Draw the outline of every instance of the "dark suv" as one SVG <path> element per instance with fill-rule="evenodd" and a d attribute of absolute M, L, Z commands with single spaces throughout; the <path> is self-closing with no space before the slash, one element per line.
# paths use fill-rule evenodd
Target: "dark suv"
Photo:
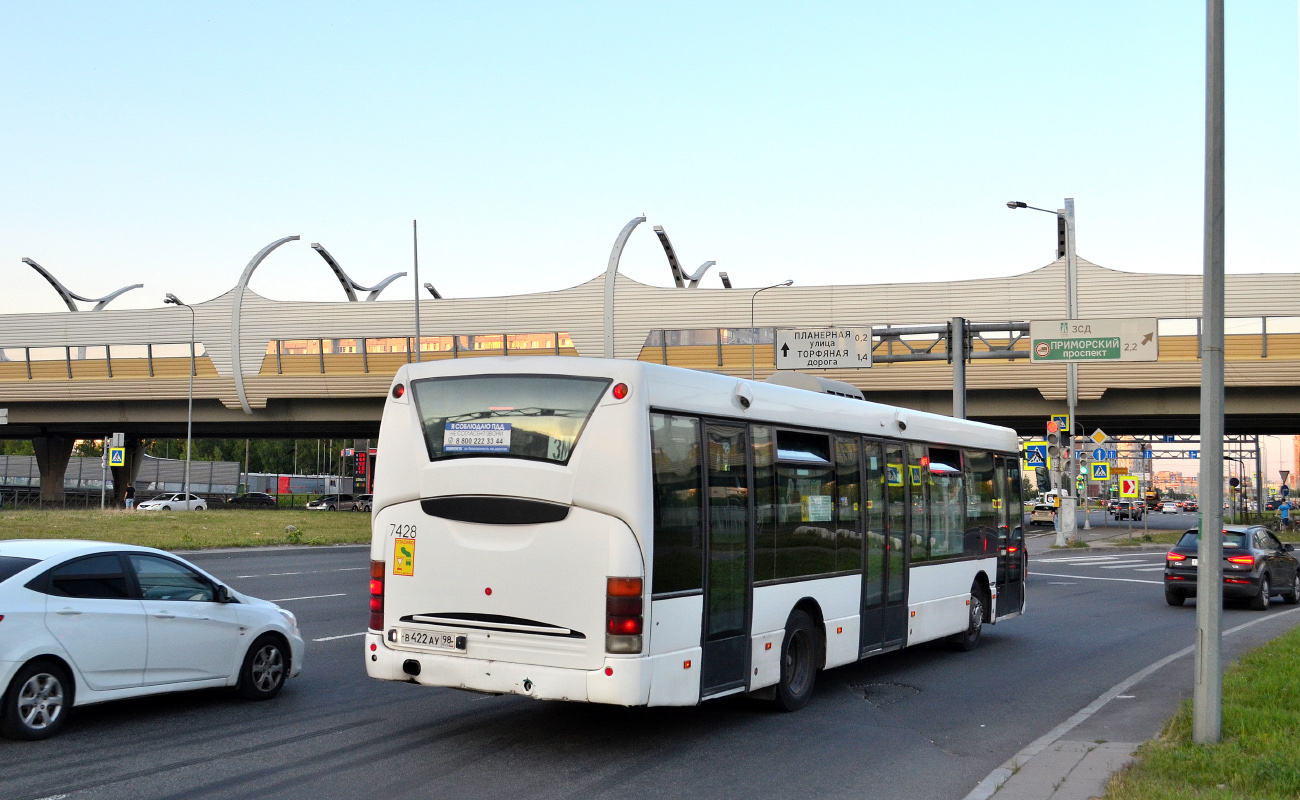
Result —
<path fill-rule="evenodd" d="M 244 494 L 235 496 L 227 499 L 226 504 L 231 507 L 236 508 L 273 508 L 277 506 L 277 502 L 275 497 L 269 494 L 261 492 L 249 492 Z"/>
<path fill-rule="evenodd" d="M 1300 604 L 1300 562 L 1292 555 L 1293 545 L 1280 543 L 1272 533 L 1260 526 L 1228 526 L 1223 531 L 1223 597 L 1249 598 L 1253 609 L 1266 610 L 1273 595 L 1280 595 L 1287 604 Z M 1164 575 L 1165 598 L 1170 605 L 1181 606 L 1187 597 L 1196 597 L 1197 563 L 1199 533 L 1189 529 L 1168 553 Z"/>

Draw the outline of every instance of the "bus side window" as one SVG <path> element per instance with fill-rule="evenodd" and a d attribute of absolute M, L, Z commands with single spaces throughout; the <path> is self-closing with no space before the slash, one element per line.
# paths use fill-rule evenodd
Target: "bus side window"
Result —
<path fill-rule="evenodd" d="M 885 542 L 885 495 L 886 473 L 880 443 L 867 440 L 864 444 L 864 460 L 867 468 L 865 485 L 866 489 L 865 507 L 867 556 L 866 571 L 865 605 L 869 608 L 877 606 L 882 600 L 882 578 L 884 574 Z"/>
<path fill-rule="evenodd" d="M 993 455 L 986 451 L 966 450 L 964 454 L 964 473 L 967 501 L 967 517 L 964 541 L 964 554 L 968 556 L 979 556 L 996 552 L 995 540 L 1000 522 L 1001 505 L 995 471 L 995 461 Z"/>
<path fill-rule="evenodd" d="M 839 571 L 860 571 L 862 558 L 861 507 L 861 486 L 858 437 L 838 436 L 833 437 L 836 461 L 837 489 L 835 496 L 837 521 L 835 569 Z"/>
<path fill-rule="evenodd" d="M 919 444 L 908 444 L 907 483 L 910 495 L 910 535 L 908 543 L 911 563 L 923 562 L 929 558 L 929 528 L 928 523 L 929 499 L 927 493 L 926 471 L 922 461 L 926 456 L 926 446 Z"/>
<path fill-rule="evenodd" d="M 701 590 L 703 575 L 703 544 L 700 423 L 696 418 L 652 413 L 651 420 L 654 523 L 652 594 L 662 594 Z"/>
<path fill-rule="evenodd" d="M 755 533 L 754 582 L 775 579 L 776 512 L 774 502 L 774 461 L 775 455 L 771 426 L 753 425 L 750 432 L 754 475 Z"/>

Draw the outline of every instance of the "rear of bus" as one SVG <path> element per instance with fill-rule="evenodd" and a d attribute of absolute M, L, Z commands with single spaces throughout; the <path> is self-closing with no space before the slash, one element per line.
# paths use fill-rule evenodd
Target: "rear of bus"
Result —
<path fill-rule="evenodd" d="M 371 610 L 365 649 L 367 672 L 373 678 L 543 698 L 639 705 L 648 702 L 650 678 L 644 662 L 646 594 L 643 549 L 635 531 L 650 527 L 648 420 L 641 366 L 638 362 L 529 357 L 452 360 L 405 366 L 398 372 L 387 398 L 379 438 L 372 517 Z"/>

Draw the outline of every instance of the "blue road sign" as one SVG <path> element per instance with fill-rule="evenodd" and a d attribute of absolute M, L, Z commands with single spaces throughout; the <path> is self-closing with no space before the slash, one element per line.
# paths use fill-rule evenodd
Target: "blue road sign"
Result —
<path fill-rule="evenodd" d="M 1189 459 L 1199 459 L 1199 450 L 1189 450 Z"/>
<path fill-rule="evenodd" d="M 1153 458 L 1153 451 L 1149 450 L 1144 450 L 1141 456 L 1145 459 Z"/>
<path fill-rule="evenodd" d="M 1047 444 L 1031 444 L 1026 446 L 1026 462 L 1032 467 L 1047 467 Z"/>
<path fill-rule="evenodd" d="M 1284 484 L 1280 489 L 1281 495 L 1285 498 L 1289 496 L 1290 490 L 1288 486 Z"/>
<path fill-rule="evenodd" d="M 125 447 L 109 447 L 109 467 L 121 467 L 125 466 Z"/>
<path fill-rule="evenodd" d="M 1092 451 L 1092 457 L 1094 461 L 1103 461 L 1107 459 L 1107 451 L 1103 448 L 1097 448 Z"/>
<path fill-rule="evenodd" d="M 1093 463 L 1091 477 L 1092 481 L 1107 481 L 1110 477 L 1110 465 L 1106 462 Z"/>
<path fill-rule="evenodd" d="M 1113 460 L 1118 457 L 1117 450 L 1106 450 L 1106 460 Z"/>
<path fill-rule="evenodd" d="M 1167 443 L 1171 443 L 1175 441 L 1175 435 L 1162 435 L 1162 441 Z"/>

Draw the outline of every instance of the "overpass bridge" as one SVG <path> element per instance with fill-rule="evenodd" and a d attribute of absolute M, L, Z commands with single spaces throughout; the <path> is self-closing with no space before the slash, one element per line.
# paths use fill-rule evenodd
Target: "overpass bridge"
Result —
<path fill-rule="evenodd" d="M 415 340 L 413 301 L 300 302 L 268 300 L 247 289 L 248 268 L 233 290 L 195 306 L 195 437 L 374 437 L 390 379 L 401 364 L 415 360 L 537 355 L 572 357 L 604 355 L 608 274 L 560 291 L 514 296 L 421 300 L 422 336 Z M 773 329 L 782 327 L 885 326 L 943 323 L 957 315 L 979 323 L 1065 318 L 1065 263 L 1061 260 L 1017 276 L 951 282 L 808 286 L 773 289 L 755 297 L 753 289 L 659 288 L 613 275 L 612 355 L 732 374 L 763 379 L 774 371 Z M 131 441 L 184 435 L 190 359 L 190 314 L 182 307 L 0 316 L 0 406 L 9 409 L 0 437 L 33 439 L 49 468 L 56 471 L 75 440 L 123 430 Z M 1116 434 L 1195 433 L 1199 409 L 1199 352 L 1200 275 L 1120 273 L 1079 259 L 1079 318 L 1158 317 L 1160 354 L 1157 362 L 1079 366 L 1078 420 Z M 1300 429 L 1300 283 L 1294 275 L 1228 275 L 1227 280 L 1227 427 L 1229 433 L 1292 433 Z M 1047 416 L 1065 409 L 1066 367 L 1021 360 L 975 360 L 967 365 L 967 416 L 1038 434 Z M 951 413 L 952 368 L 944 362 L 880 364 L 870 369 L 819 372 L 859 387 L 868 399 L 938 413 Z M 1028 343 L 987 334 L 974 347 L 1025 349 Z M 876 353 L 901 344 L 877 335 Z M 942 353 L 945 341 L 920 343 Z"/>

